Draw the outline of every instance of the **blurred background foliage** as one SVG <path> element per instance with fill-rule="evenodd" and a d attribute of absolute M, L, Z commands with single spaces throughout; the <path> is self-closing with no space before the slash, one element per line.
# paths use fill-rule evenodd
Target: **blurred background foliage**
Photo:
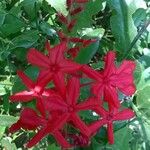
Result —
<path fill-rule="evenodd" d="M 82 37 L 97 38 L 100 40 L 81 50 L 76 59 L 75 60 L 80 63 L 88 63 L 95 69 L 99 69 L 103 67 L 102 56 L 109 50 L 117 50 L 117 63 L 121 63 L 122 59 L 131 59 L 136 61 L 137 65 L 135 73 L 135 82 L 137 89 L 136 94 L 128 98 L 124 95 L 120 95 L 124 105 L 133 108 L 136 113 L 137 117 L 129 122 L 115 122 L 115 144 L 111 146 L 107 144 L 106 133 L 105 128 L 102 128 L 97 135 L 93 138 L 90 146 L 85 148 L 75 148 L 79 150 L 85 149 L 94 150 L 150 150 L 150 71 L 150 0 L 90 0 L 85 6 L 85 10 L 78 15 L 77 18 L 78 22 L 69 36 Z M 60 29 L 64 28 L 58 20 L 56 13 L 60 12 L 66 15 L 68 14 L 65 4 L 65 0 L 0 0 L 0 149 L 11 150 L 25 150 L 24 145 L 32 134 L 23 130 L 12 135 L 8 134 L 8 127 L 15 122 L 18 118 L 21 107 L 21 104 L 11 103 L 9 101 L 10 94 L 24 88 L 19 80 L 16 76 L 16 71 L 20 69 L 23 70 L 34 80 L 38 73 L 37 68 L 32 67 L 27 63 L 26 54 L 29 48 L 34 47 L 42 51 L 45 51 L 44 46 L 46 39 L 50 40 L 52 46 L 59 42 L 59 39 L 56 31 Z M 51 137 L 48 137 L 42 141 L 32 150 L 58 150 L 60 149 Z M 80 115 L 85 119 L 93 120 L 90 117 L 90 112 L 85 112 Z M 81 98 L 85 98 L 89 89 L 86 87 L 81 92 Z M 22 105 L 33 107 L 32 103 Z"/>

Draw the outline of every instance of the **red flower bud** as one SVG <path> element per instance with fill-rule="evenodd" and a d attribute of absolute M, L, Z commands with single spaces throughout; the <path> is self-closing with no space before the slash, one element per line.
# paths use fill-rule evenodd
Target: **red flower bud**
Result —
<path fill-rule="evenodd" d="M 71 14 L 72 16 L 77 14 L 81 12 L 83 9 L 83 7 L 79 7 L 75 9 L 70 12 L 70 16 Z"/>

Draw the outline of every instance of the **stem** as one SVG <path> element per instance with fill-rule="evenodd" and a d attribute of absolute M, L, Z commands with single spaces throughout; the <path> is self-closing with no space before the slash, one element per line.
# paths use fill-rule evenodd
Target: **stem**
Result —
<path fill-rule="evenodd" d="M 127 51 L 123 57 L 122 60 L 128 57 L 132 49 L 141 36 L 145 31 L 150 24 L 150 18 L 149 20 L 145 22 L 145 23 L 141 29 L 131 43 L 128 49 L 127 50 Z"/>

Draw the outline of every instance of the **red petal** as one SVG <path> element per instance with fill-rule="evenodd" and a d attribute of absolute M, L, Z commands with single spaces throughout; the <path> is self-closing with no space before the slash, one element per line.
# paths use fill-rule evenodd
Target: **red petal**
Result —
<path fill-rule="evenodd" d="M 39 73 L 37 80 L 37 85 L 43 88 L 52 80 L 53 73 L 48 70 L 41 70 Z"/>
<path fill-rule="evenodd" d="M 94 85 L 93 83 L 91 90 L 94 95 L 99 99 L 103 99 L 102 98 L 104 91 L 104 87 L 102 83 L 98 83 L 100 84 L 95 83 Z"/>
<path fill-rule="evenodd" d="M 135 69 L 136 65 L 135 62 L 131 61 L 124 60 L 120 67 L 118 68 L 117 69 L 116 75 L 117 74 L 132 74 Z"/>
<path fill-rule="evenodd" d="M 106 87 L 105 85 L 104 94 L 104 100 L 108 102 L 110 107 L 114 107 L 119 108 L 120 106 L 120 102 L 118 98 L 117 92 L 115 88 L 110 86 Z"/>
<path fill-rule="evenodd" d="M 9 132 L 12 133 L 16 132 L 16 131 L 20 130 L 21 126 L 21 123 L 19 119 L 18 121 L 9 128 Z"/>
<path fill-rule="evenodd" d="M 35 84 L 26 74 L 21 71 L 17 71 L 18 76 L 20 77 L 22 81 L 26 86 L 27 88 L 32 89 L 33 89 Z"/>
<path fill-rule="evenodd" d="M 96 133 L 98 129 L 99 130 L 105 123 L 106 125 L 107 121 L 103 119 L 100 120 L 95 122 L 89 125 L 89 130 L 91 131 L 92 135 Z"/>
<path fill-rule="evenodd" d="M 66 0 L 66 4 L 68 8 L 69 10 L 72 5 L 74 1 L 75 0 Z"/>
<path fill-rule="evenodd" d="M 80 94 L 80 82 L 78 78 L 73 77 L 68 81 L 67 88 L 67 97 L 66 95 L 67 102 L 69 105 L 73 105 L 74 106 L 76 104 Z"/>
<path fill-rule="evenodd" d="M 126 86 L 122 88 L 119 88 L 120 91 L 126 95 L 131 95 L 135 93 L 136 89 L 135 85 L 133 84 Z"/>
<path fill-rule="evenodd" d="M 68 24 L 68 20 L 67 17 L 66 17 L 61 13 L 57 13 L 57 15 L 60 21 L 66 25 Z"/>
<path fill-rule="evenodd" d="M 109 144 L 114 144 L 114 139 L 113 128 L 113 124 L 112 123 L 108 123 L 107 126 L 107 131 Z"/>
<path fill-rule="evenodd" d="M 55 131 L 53 134 L 53 135 L 59 144 L 64 148 L 70 148 L 71 146 L 65 139 L 59 131 Z"/>
<path fill-rule="evenodd" d="M 29 127 L 32 126 L 40 126 L 43 122 L 42 123 L 41 119 L 33 109 L 29 108 L 25 108 L 21 113 L 21 118 L 20 118 L 22 123 L 28 125 Z"/>
<path fill-rule="evenodd" d="M 40 98 L 38 98 L 36 102 L 36 108 L 38 109 L 42 116 L 46 118 L 46 110 L 45 112 L 46 108 L 45 110 L 44 100 Z"/>
<path fill-rule="evenodd" d="M 74 126 L 80 130 L 80 132 L 88 137 L 92 134 L 91 133 L 88 127 L 76 114 L 72 114 L 70 118 L 71 121 L 73 122 Z"/>
<path fill-rule="evenodd" d="M 42 96 L 44 96 L 48 97 L 54 94 L 55 93 L 54 90 L 50 89 L 45 89 L 42 94 Z"/>
<path fill-rule="evenodd" d="M 54 73 L 53 80 L 55 85 L 57 90 L 58 90 L 58 93 L 59 91 L 61 95 L 65 98 L 66 96 L 66 89 L 65 80 L 64 82 L 65 78 L 64 75 L 65 77 L 64 73 L 60 72 L 59 72 L 55 74 Z"/>
<path fill-rule="evenodd" d="M 75 25 L 77 21 L 75 18 L 74 20 L 73 20 L 69 23 L 67 27 L 68 31 L 71 31 Z"/>
<path fill-rule="evenodd" d="M 76 106 L 76 110 L 80 111 L 81 110 L 94 110 L 97 108 L 95 107 L 100 107 L 100 101 L 99 103 L 98 99 L 94 98 L 89 98 L 89 99 L 81 103 Z"/>
<path fill-rule="evenodd" d="M 61 72 L 62 71 L 65 73 L 73 73 L 80 69 L 81 67 L 81 65 L 69 60 L 63 60 L 60 65 L 61 68 Z"/>
<path fill-rule="evenodd" d="M 133 111 L 129 109 L 125 109 L 123 110 L 115 115 L 114 114 L 113 120 L 127 120 L 133 118 L 135 115 Z"/>
<path fill-rule="evenodd" d="M 33 48 L 29 50 L 27 56 L 28 61 L 33 65 L 35 65 L 42 68 L 49 68 L 50 62 L 50 61 L 47 56 L 44 55 L 35 49 L 34 50 Z"/>
<path fill-rule="evenodd" d="M 38 131 L 37 135 L 36 133 L 35 136 L 28 142 L 26 147 L 29 148 L 33 147 L 35 145 L 40 141 L 48 134 L 46 130 L 47 129 L 40 129 L 42 130 Z"/>
<path fill-rule="evenodd" d="M 57 121 L 54 117 L 54 121 L 55 121 L 53 125 L 53 128 L 50 130 L 55 131 L 62 129 L 63 127 L 67 122 L 70 115 L 71 114 L 65 113 L 63 114 L 58 116 Z"/>
<path fill-rule="evenodd" d="M 49 97 L 44 101 L 46 109 L 51 112 L 52 111 L 60 111 L 64 112 L 67 111 L 67 106 L 68 106 L 60 96 L 56 95 L 53 95 Z"/>
<path fill-rule="evenodd" d="M 33 96 L 34 92 L 33 91 L 27 92 L 29 91 L 24 91 L 17 93 L 11 96 L 10 97 L 11 101 L 14 102 L 26 102 L 30 101 L 35 97 Z"/>
<path fill-rule="evenodd" d="M 50 58 L 49 58 L 52 63 L 53 64 L 57 64 L 61 62 L 63 59 L 64 61 L 64 53 L 67 49 L 67 43 L 65 42 L 61 42 L 61 43 L 57 45 L 51 49 Z"/>
<path fill-rule="evenodd" d="M 70 16 L 71 14 L 72 16 L 77 14 L 81 12 L 83 9 L 83 7 L 78 7 L 76 8 L 70 12 Z"/>
<path fill-rule="evenodd" d="M 82 70 L 88 77 L 93 79 L 102 81 L 102 78 L 101 74 L 100 74 L 96 71 L 90 67 L 86 65 L 83 65 L 82 69 L 81 67 Z"/>
<path fill-rule="evenodd" d="M 107 78 L 114 73 L 115 73 L 116 70 L 114 62 L 115 62 L 115 58 L 116 56 L 115 52 L 111 51 L 109 51 L 106 55 L 104 60 L 105 62 L 105 66 L 103 76 L 106 76 Z"/>

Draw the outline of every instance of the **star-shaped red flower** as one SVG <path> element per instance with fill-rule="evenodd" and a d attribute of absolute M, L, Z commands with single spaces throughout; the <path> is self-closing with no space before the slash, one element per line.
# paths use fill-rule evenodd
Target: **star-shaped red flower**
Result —
<path fill-rule="evenodd" d="M 120 111 L 116 109 L 111 109 L 110 111 L 106 111 L 103 107 L 99 107 L 97 113 L 101 115 L 102 118 L 100 120 L 93 123 L 89 126 L 90 130 L 91 130 L 92 134 L 95 134 L 98 129 L 100 129 L 103 125 L 107 125 L 107 130 L 108 140 L 110 144 L 113 144 L 114 142 L 113 127 L 113 122 L 115 121 L 119 121 L 128 120 L 134 117 L 135 115 L 133 111 L 129 109 L 125 109 Z"/>
<path fill-rule="evenodd" d="M 65 117 L 66 120 L 65 121 L 66 123 L 70 123 L 74 125 L 76 128 L 80 130 L 80 132 L 88 137 L 89 137 L 91 133 L 89 129 L 86 124 L 82 121 L 78 115 L 78 113 L 82 110 L 91 110 L 95 105 L 98 106 L 98 101 L 94 101 L 93 98 L 88 98 L 90 99 L 83 101 L 85 102 L 78 103 L 78 99 L 80 94 L 80 86 L 79 79 L 74 77 L 69 80 L 69 81 L 66 88 L 66 95 L 65 99 L 58 95 L 48 97 L 46 101 L 45 102 L 46 104 L 44 105 L 48 108 L 46 109 L 51 112 L 56 111 L 62 113 Z"/>
<path fill-rule="evenodd" d="M 41 69 L 40 73 L 42 77 L 43 78 L 47 80 L 48 83 L 51 78 L 54 82 L 58 90 L 59 89 L 62 95 L 63 94 L 65 93 L 64 84 L 65 86 L 64 76 L 67 72 L 69 74 L 74 73 L 80 69 L 81 67 L 82 66 L 72 61 L 65 58 L 64 55 L 65 52 L 67 48 L 66 42 L 61 42 L 60 44 L 50 49 L 48 49 L 50 55 L 46 56 L 40 52 L 33 48 L 29 50 L 27 57 L 28 61 L 32 64 L 37 66 Z"/>
<path fill-rule="evenodd" d="M 21 71 L 16 72 L 21 79 L 24 84 L 28 89 L 29 90 L 25 90 L 17 93 L 11 96 L 10 97 L 11 101 L 14 102 L 28 102 L 34 99 L 35 97 L 37 101 L 36 105 L 37 104 L 38 109 L 42 112 L 43 112 L 43 110 L 41 106 L 43 105 L 43 97 L 47 97 L 54 93 L 55 92 L 50 89 L 45 89 L 45 85 L 47 84 L 47 80 L 46 83 L 44 79 L 41 80 L 41 76 L 39 73 L 39 75 L 36 82 L 33 82 L 26 74 Z"/>
<path fill-rule="evenodd" d="M 136 89 L 134 83 L 133 72 L 135 68 L 135 64 L 133 61 L 129 61 L 125 60 L 123 62 L 119 67 L 115 66 L 114 62 L 115 60 L 115 52 L 111 51 L 107 53 L 107 54 L 104 61 L 105 61 L 105 65 L 104 70 L 100 71 L 95 71 L 87 66 L 84 66 L 83 68 L 83 72 L 87 74 L 86 75 L 96 80 L 97 81 L 93 84 L 92 89 L 93 94 L 94 94 L 99 98 L 104 97 L 104 100 L 108 102 L 110 107 L 114 107 L 114 106 L 118 108 L 120 105 L 118 98 L 118 90 L 125 94 L 126 95 L 132 95 L 135 91 Z"/>
<path fill-rule="evenodd" d="M 64 121 L 66 116 L 60 114 L 58 115 L 57 113 L 53 114 L 49 114 L 46 119 L 44 116 L 37 114 L 33 109 L 29 108 L 25 108 L 22 112 L 20 118 L 17 122 L 18 123 L 13 124 L 10 128 L 10 132 L 14 132 L 22 128 L 22 129 L 29 130 L 35 130 L 37 129 L 38 131 L 27 144 L 27 148 L 33 147 L 35 145 L 43 138 L 47 135 L 49 134 L 53 135 L 56 140 L 62 147 L 67 148 L 71 147 L 71 146 L 65 139 L 62 134 L 60 130 L 62 128 L 63 124 Z"/>

